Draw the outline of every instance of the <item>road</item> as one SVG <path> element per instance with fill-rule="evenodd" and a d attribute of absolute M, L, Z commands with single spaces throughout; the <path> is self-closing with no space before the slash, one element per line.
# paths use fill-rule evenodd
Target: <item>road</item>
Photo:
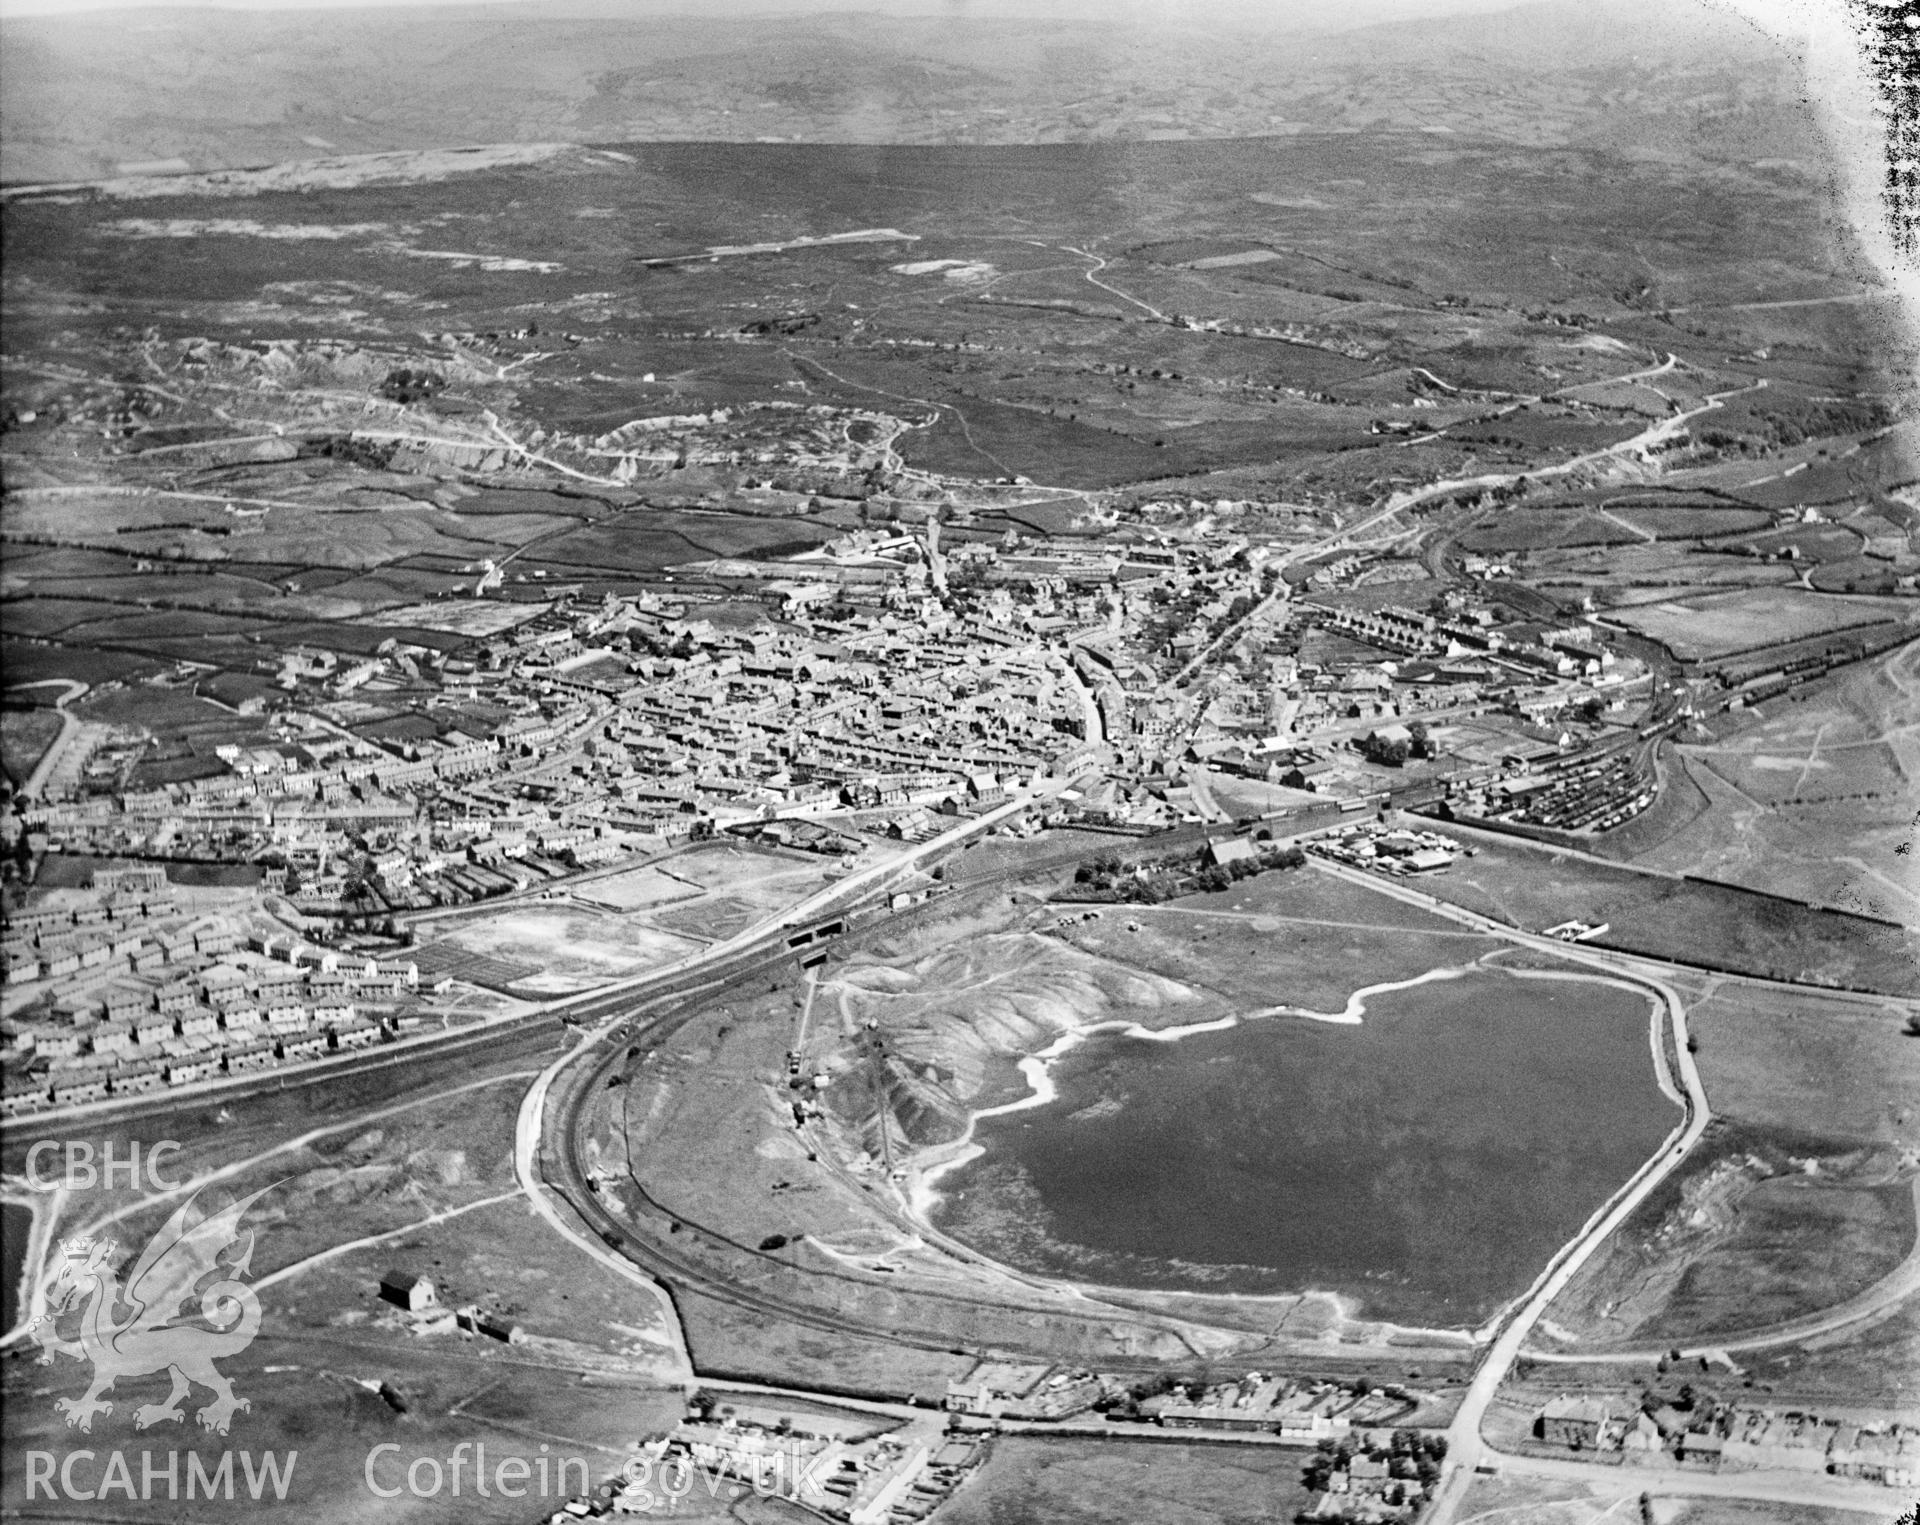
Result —
<path fill-rule="evenodd" d="M 539 1171 L 541 1138 L 548 1092 L 565 1068 L 589 1052 L 610 1029 L 624 1019 L 614 1016 L 599 1028 L 584 1034 L 577 1043 L 538 1076 L 528 1091 L 516 1122 L 514 1164 L 517 1181 L 535 1211 L 554 1232 L 614 1274 L 644 1290 L 655 1303 L 662 1327 L 668 1332 L 678 1373 L 685 1382 L 692 1382 L 694 1370 L 679 1317 L 664 1286 L 602 1242 L 579 1229 L 563 1215 L 547 1189 Z"/>
<path fill-rule="evenodd" d="M 1646 1197 L 1680 1166 L 1712 1120 L 1704 1086 L 1689 1048 L 1684 1005 L 1677 992 L 1634 960 L 1527 933 L 1362 871 L 1313 857 L 1309 862 L 1321 872 L 1364 886 L 1501 939 L 1595 969 L 1655 993 L 1663 1004 L 1671 1026 L 1675 1059 L 1685 1094 L 1686 1114 L 1679 1128 L 1561 1252 L 1501 1325 L 1474 1375 L 1447 1435 L 1448 1455 L 1425 1525 L 1448 1525 L 1472 1481 L 1475 1470 L 1492 1452 L 1480 1433 L 1486 1410 L 1546 1308 Z"/>
<path fill-rule="evenodd" d="M 514 1160 L 518 1192 L 451 1210 L 460 1213 L 524 1194 L 535 1212 L 561 1237 L 655 1299 L 671 1350 L 672 1372 L 690 1383 L 694 1376 L 676 1312 L 662 1281 L 602 1241 L 549 1182 L 543 1136 L 553 1129 L 548 1103 L 556 1084 L 644 1003 L 688 1013 L 696 1008 L 683 997 L 786 960 L 786 933 L 865 895 L 885 890 L 889 880 L 1016 813 L 1030 802 L 1024 796 L 932 840 L 876 863 L 739 935 L 648 976 L 562 1002 L 542 1013 L 600 1020 L 534 1078 L 516 1121 Z M 1688 1114 L 1658 1154 L 1584 1227 L 1499 1327 L 1448 1433 L 1450 1455 L 1428 1520 L 1449 1525 L 1479 1464 L 1495 1455 L 1479 1433 L 1488 1404 L 1550 1302 L 1636 1207 L 1685 1157 L 1710 1119 L 1704 1089 L 1686 1045 L 1685 1011 L 1655 961 L 1561 943 L 1446 904 L 1415 888 L 1317 859 L 1314 868 L 1455 921 L 1472 931 L 1582 964 L 1658 996 L 1673 1027 L 1675 1054 Z M 1604 1486 L 1610 1480 L 1653 1493 L 1765 1499 L 1885 1510 L 1888 1494 L 1826 1479 L 1596 1467 L 1558 1459 L 1502 1456 L 1497 1463 L 1506 1471 Z M 1797 1336 L 1857 1321 L 1872 1309 L 1845 1304 L 1804 1322 Z M 223 1169 L 206 1180 L 252 1166 L 302 1138 Z M 1896 1290 L 1884 1282 L 1869 1292 L 1881 1306 Z M 1920 1279 L 1919 1246 L 1902 1270 Z M 721 1293 L 755 1301 L 753 1290 L 722 1286 Z M 306 1269 L 304 1261 L 274 1274 L 277 1281 Z M 674 1271 L 700 1291 L 705 1276 Z M 360 1117 L 336 1127 L 364 1127 L 369 1118 Z M 313 1263 L 350 1248 L 343 1246 L 312 1258 Z M 475 1084 L 524 1078 L 523 1072 Z"/>
<path fill-rule="evenodd" d="M 1589 388 L 1632 384 L 1672 372 L 1679 364 L 1677 356 L 1669 351 L 1661 362 L 1617 377 L 1599 378 L 1589 381 L 1576 383 L 1544 395 L 1540 400 L 1549 401 L 1568 396 L 1573 393 Z"/>
<path fill-rule="evenodd" d="M 513 1191 L 498 1194 L 448 1208 L 396 1228 L 332 1246 L 262 1277 L 250 1284 L 256 1292 L 304 1274 L 316 1266 L 350 1252 L 409 1235 L 428 1227 L 462 1216 L 466 1213 L 514 1200 L 523 1193 L 517 1188 Z"/>
<path fill-rule="evenodd" d="M 522 1012 L 489 1016 L 457 1028 L 398 1039 L 352 1056 L 335 1055 L 236 1076 L 223 1076 L 171 1090 L 102 1100 L 33 1115 L 43 1127 L 63 1127 L 82 1119 L 162 1112 L 218 1095 L 286 1088 L 428 1059 L 441 1060 L 462 1048 L 495 1041 L 504 1033 L 542 1028 L 553 1019 L 585 1024 L 627 1007 L 645 995 L 663 993 L 695 983 L 754 953 L 767 950 L 797 928 L 825 919 L 890 878 L 912 872 L 922 860 L 953 848 L 1067 788 L 1071 780 L 1056 778 L 946 832 L 833 883 L 791 907 L 733 937 L 709 945 L 679 960 Z"/>
<path fill-rule="evenodd" d="M 60 717 L 61 730 L 53 742 L 42 755 L 21 790 L 21 798 L 40 802 L 46 786 L 78 738 L 83 724 L 65 708 L 73 700 L 86 692 L 89 685 L 83 682 L 51 679 L 17 686 L 22 688 L 64 684 L 66 692 L 54 701 Z"/>
<path fill-rule="evenodd" d="M 1172 321 L 1165 313 L 1145 302 L 1099 279 L 1097 274 L 1109 265 L 1109 261 L 1086 250 L 1070 246 L 1062 246 L 1068 253 L 1094 261 L 1092 268 L 1084 272 L 1085 278 L 1093 285 L 1144 311 L 1155 320 L 1163 323 Z"/>
<path fill-rule="evenodd" d="M 924 843 L 903 850 L 820 891 L 802 901 L 661 970 L 624 983 L 617 995 L 610 986 L 594 992 L 594 1006 L 605 1009 L 603 1019 L 541 1073 L 525 1095 L 517 1122 L 514 1153 L 515 1173 L 535 1210 L 555 1232 L 615 1274 L 646 1289 L 659 1303 L 676 1341 L 680 1360 L 689 1381 L 693 1373 L 677 1317 L 663 1286 L 628 1258 L 569 1220 L 575 1205 L 549 1187 L 541 1168 L 549 1096 L 563 1072 L 592 1053 L 610 1033 L 633 1020 L 636 999 L 669 975 L 713 969 L 782 947 L 789 930 L 808 923 L 870 891 L 883 889 L 892 878 L 915 871 L 923 860 L 950 851 L 1067 786 L 1067 780 L 1053 780 Z M 577 1141 L 565 1139 L 563 1149 Z"/>
<path fill-rule="evenodd" d="M 1763 378 L 1749 386 L 1707 396 L 1699 406 L 1660 419 L 1632 437 L 1553 465 L 1535 467 L 1523 472 L 1489 474 L 1437 483 L 1407 494 L 1397 495 L 1383 512 L 1364 522 L 1367 527 L 1405 508 L 1434 497 L 1467 488 L 1504 489 L 1524 478 L 1532 482 L 1573 473 L 1583 468 L 1624 455 L 1646 451 L 1682 433 L 1693 419 L 1722 407 L 1726 399 L 1766 388 L 1769 383 Z M 1433 434 L 1411 437 L 1403 444 L 1419 444 L 1439 436 L 1443 431 L 1437 430 Z M 1612 384 L 1635 379 L 1631 376 L 1611 379 Z"/>
<path fill-rule="evenodd" d="M 1677 1467 L 1605 1466 L 1555 1458 L 1510 1456 L 1501 1458 L 1502 1473 L 1559 1480 L 1604 1493 L 1615 1487 L 1625 1497 L 1697 1497 L 1751 1500 L 1818 1507 L 1870 1514 L 1880 1521 L 1890 1520 L 1907 1501 L 1902 1492 L 1879 1485 L 1795 1472 L 1732 1471 L 1723 1473 L 1681 1470 Z M 1422 1518 L 1422 1525 L 1430 1525 L 1441 1516 L 1431 1511 Z"/>
<path fill-rule="evenodd" d="M 443 1061 L 447 1052 L 496 1038 L 502 1029 L 537 1030 L 556 1018 L 597 1023 L 563 1056 L 534 1077 L 516 1124 L 515 1167 L 521 1190 L 550 1227 L 613 1271 L 666 1302 L 658 1282 L 562 1218 L 535 1169 L 546 1097 L 554 1079 L 604 1035 L 628 1019 L 642 1000 L 694 993 L 769 954 L 783 960 L 787 935 L 871 893 L 883 892 L 894 877 L 915 871 L 924 860 L 950 851 L 1067 787 L 1068 779 L 1051 780 L 922 844 L 912 845 L 693 955 L 621 982 L 547 1004 L 534 1012 L 496 1019 L 445 1034 L 405 1040 L 362 1059 L 323 1061 L 294 1074 L 261 1072 L 217 1083 L 217 1090 L 264 1090 L 338 1079 L 370 1069 L 410 1063 Z M 271 1148 L 203 1174 L 157 1197 L 149 1196 L 84 1226 L 94 1234 L 159 1200 L 187 1194 L 213 1182 L 228 1179 L 343 1128 L 361 1129 L 380 1119 L 438 1099 L 532 1074 L 520 1071 L 445 1090 L 281 1141 Z M 158 1093 L 74 1109 L 60 1115 L 60 1123 L 102 1111 L 156 1111 L 205 1104 L 203 1087 L 191 1093 Z M 0 1347 L 16 1342 L 40 1306 L 38 1288 L 22 1305 L 21 1324 L 0 1338 Z M 691 1374 L 676 1316 L 667 1303 L 666 1317 L 681 1368 Z M 36 1202 L 21 1182 L 7 1182 L 7 1197 Z"/>
<path fill-rule="evenodd" d="M 556 879 L 547 880 L 480 901 L 398 913 L 394 918 L 399 925 L 419 927 L 439 921 L 473 916 L 521 901 L 562 897 L 593 882 L 654 866 L 684 853 L 698 844 L 690 842 L 655 853 L 628 858 Z"/>
<path fill-rule="evenodd" d="M 1681 1357 L 1693 1358 L 1765 1349 L 1789 1343 L 1798 1343 L 1845 1329 L 1894 1307 L 1920 1291 L 1920 1226 L 1913 1246 L 1898 1267 L 1859 1293 L 1818 1313 L 1700 1344 L 1678 1346 Z M 1598 1364 L 1628 1362 L 1654 1363 L 1671 1353 L 1673 1346 L 1600 1353 L 1562 1353 L 1527 1349 L 1523 1353 L 1528 1360 L 1566 1364 Z M 1911 1181 L 1916 1223 L 1920 1225 L 1920 1175 Z"/>
<path fill-rule="evenodd" d="M 238 1177 L 279 1156 L 299 1153 L 321 1139 L 345 1132 L 361 1132 L 385 1120 L 420 1107 L 499 1084 L 530 1079 L 537 1073 L 528 1069 L 500 1074 L 412 1098 L 371 1112 L 355 1112 L 350 1118 L 283 1139 L 268 1148 L 191 1177 L 178 1185 L 143 1194 L 119 1208 L 81 1223 L 70 1231 L 62 1231 L 63 1237 L 100 1237 L 105 1230 L 160 1203 L 192 1195 L 208 1185 Z M 39 1315 L 44 1304 L 38 1273 L 52 1232 L 57 1230 L 69 1195 L 62 1190 L 48 1195 L 32 1191 L 24 1180 L 10 1177 L 5 1179 L 5 1199 L 36 1207 L 34 1243 L 30 1247 L 26 1264 L 34 1270 L 31 1295 L 22 1300 L 18 1323 L 0 1338 L 0 1350 L 23 1337 L 26 1324 Z"/>
<path fill-rule="evenodd" d="M 1684 1005 L 1653 960 L 1575 945 L 1516 929 L 1449 904 L 1423 892 L 1344 865 L 1311 858 L 1314 867 L 1503 940 L 1591 968 L 1658 993 L 1672 1024 L 1674 1054 L 1688 1112 L 1681 1127 L 1563 1251 L 1501 1326 L 1471 1382 L 1448 1435 L 1449 1451 L 1439 1485 L 1422 1525 L 1451 1525 L 1479 1465 L 1492 1462 L 1505 1472 L 1574 1480 L 1599 1488 L 1616 1478 L 1638 1493 L 1763 1499 L 1888 1513 L 1894 1496 L 1881 1488 L 1795 1474 L 1696 1473 L 1667 1469 L 1629 1469 L 1498 1453 L 1482 1438 L 1481 1425 L 1492 1398 L 1518 1356 L 1538 1357 L 1526 1344 L 1546 1308 L 1644 1199 L 1683 1162 L 1712 1119 L 1703 1083 L 1688 1047 Z M 1761 1347 L 1847 1327 L 1920 1289 L 1920 1244 L 1899 1269 L 1867 1291 L 1824 1312 L 1746 1337 L 1693 1348 L 1692 1354 Z M 1920 1181 L 1915 1182 L 1916 1206 L 1920 1211 Z M 1647 1353 L 1650 1362 L 1667 1352 Z"/>

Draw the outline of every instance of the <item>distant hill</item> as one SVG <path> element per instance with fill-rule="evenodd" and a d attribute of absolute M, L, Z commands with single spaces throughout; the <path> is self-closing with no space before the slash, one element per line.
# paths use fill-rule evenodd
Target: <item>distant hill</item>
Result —
<path fill-rule="evenodd" d="M 1421 0 L 1375 0 L 1364 6 L 1224 7 L 1206 27 L 1167 19 L 1191 8 L 1123 7 L 1116 17 L 1061 3 L 1019 17 L 957 1 L 932 12 L 899 5 L 875 13 L 786 8 L 764 16 L 647 14 L 628 4 L 598 16 L 541 4 L 347 11 L 142 10 L 12 19 L 0 24 L 0 180 L 94 179 L 139 169 L 219 169 L 335 154 L 501 142 L 787 139 L 824 142 L 1031 143 L 1126 137 L 1222 137 L 1408 126 L 1534 144 L 1575 143 L 1680 159 L 1815 157 L 1797 110 L 1798 70 L 1787 52 L 1723 11 L 1683 0 L 1560 0 L 1487 14 L 1350 24 Z M 1329 15 L 1351 28 L 1329 33 Z"/>

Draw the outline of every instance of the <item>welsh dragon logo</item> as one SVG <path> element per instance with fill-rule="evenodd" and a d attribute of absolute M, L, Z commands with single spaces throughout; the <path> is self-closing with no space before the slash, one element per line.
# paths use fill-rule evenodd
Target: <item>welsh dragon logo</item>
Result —
<path fill-rule="evenodd" d="M 102 1395 L 120 1379 L 168 1372 L 173 1386 L 165 1402 L 140 1404 L 132 1413 L 136 1429 L 185 1418 L 183 1403 L 195 1385 L 211 1390 L 214 1400 L 196 1412 L 204 1428 L 225 1435 L 235 1412 L 251 1407 L 214 1364 L 247 1348 L 258 1331 L 262 1311 L 254 1291 L 241 1280 L 249 1270 L 255 1235 L 238 1227 L 241 1218 L 269 1186 L 217 1212 L 196 1214 L 198 1191 L 182 1203 L 142 1251 L 123 1286 L 111 1262 L 117 1242 L 83 1237 L 66 1240 L 46 1282 L 44 1310 L 27 1326 L 42 1350 L 39 1364 L 50 1365 L 57 1354 L 93 1363 L 93 1378 L 84 1396 L 55 1400 L 70 1427 L 91 1433 L 93 1418 L 114 1408 Z M 57 1321 L 76 1311 L 80 1317 L 78 1339 L 61 1338 Z M 194 1301 L 206 1324 L 189 1322 Z"/>

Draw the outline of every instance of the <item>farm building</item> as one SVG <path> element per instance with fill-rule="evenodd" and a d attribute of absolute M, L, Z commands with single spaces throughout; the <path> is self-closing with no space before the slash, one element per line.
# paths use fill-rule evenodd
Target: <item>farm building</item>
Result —
<path fill-rule="evenodd" d="M 411 1312 L 418 1312 L 437 1305 L 437 1291 L 430 1278 L 416 1273 L 395 1269 L 382 1276 L 379 1289 L 381 1299 Z"/>

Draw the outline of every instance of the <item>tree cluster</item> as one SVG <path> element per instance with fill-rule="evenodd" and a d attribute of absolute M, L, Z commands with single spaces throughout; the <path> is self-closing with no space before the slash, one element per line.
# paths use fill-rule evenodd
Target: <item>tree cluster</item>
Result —
<path fill-rule="evenodd" d="M 1075 882 L 1091 892 L 1093 898 L 1108 898 L 1125 903 L 1160 904 L 1186 892 L 1185 877 L 1164 865 L 1145 866 L 1123 859 L 1116 853 L 1106 853 L 1080 865 L 1075 874 Z"/>
<path fill-rule="evenodd" d="M 1204 854 L 1153 864 L 1143 864 L 1122 858 L 1118 853 L 1104 853 L 1079 865 L 1074 882 L 1083 889 L 1080 898 L 1116 900 L 1123 903 L 1156 904 L 1197 891 L 1220 892 L 1245 879 L 1254 877 L 1270 868 L 1297 868 L 1306 862 L 1304 851 L 1292 846 L 1280 851 L 1222 865 L 1204 863 Z"/>
<path fill-rule="evenodd" d="M 1314 1492 L 1325 1491 L 1333 1472 L 1343 1470 L 1356 1455 L 1365 1455 L 1373 1461 L 1387 1463 L 1392 1477 L 1398 1480 L 1416 1481 L 1428 1489 L 1439 1479 L 1441 1465 L 1448 1451 L 1445 1437 L 1403 1428 L 1394 1431 L 1386 1448 L 1362 1448 L 1349 1438 L 1321 1440 L 1302 1473 L 1303 1483 Z"/>
<path fill-rule="evenodd" d="M 1412 753 L 1409 741 L 1397 739 L 1387 739 L 1371 735 L 1361 742 L 1360 750 L 1367 760 L 1379 765 L 1394 767 L 1401 767 Z"/>
<path fill-rule="evenodd" d="M 401 367 L 388 372 L 379 387 L 380 394 L 387 399 L 404 404 L 408 404 L 429 398 L 445 388 L 447 378 L 432 370 Z"/>

